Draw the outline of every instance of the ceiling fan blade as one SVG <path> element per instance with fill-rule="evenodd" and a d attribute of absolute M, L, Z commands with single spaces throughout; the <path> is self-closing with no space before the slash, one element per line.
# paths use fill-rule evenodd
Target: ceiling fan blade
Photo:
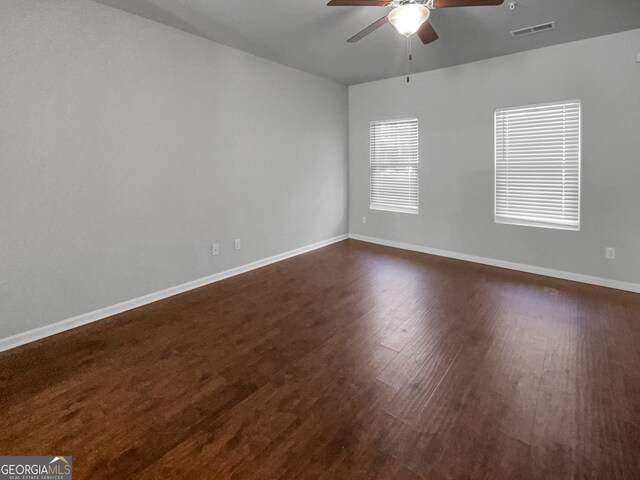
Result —
<path fill-rule="evenodd" d="M 388 6 L 393 2 L 389 0 L 331 0 L 328 4 L 328 6 L 376 6 L 383 7 Z"/>
<path fill-rule="evenodd" d="M 385 16 L 358 33 L 346 42 L 353 43 L 357 42 L 371 33 L 384 25 L 388 23 L 388 18 L 389 17 Z"/>
<path fill-rule="evenodd" d="M 417 33 L 419 37 L 425 45 L 436 41 L 439 37 L 437 33 L 430 22 L 426 21 L 420 28 Z"/>
<path fill-rule="evenodd" d="M 504 0 L 434 0 L 433 5 L 434 8 L 444 8 L 459 7 L 482 6 L 496 6 L 504 4 Z"/>

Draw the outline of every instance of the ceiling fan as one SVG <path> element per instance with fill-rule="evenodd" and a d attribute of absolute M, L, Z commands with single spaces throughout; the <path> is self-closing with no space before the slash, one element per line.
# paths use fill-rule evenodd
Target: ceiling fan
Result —
<path fill-rule="evenodd" d="M 495 6 L 503 4 L 505 0 L 331 0 L 327 5 L 332 6 L 366 6 L 393 7 L 392 11 L 386 16 L 375 22 L 348 40 L 349 43 L 355 43 L 387 23 L 391 23 L 399 33 L 407 37 L 417 33 L 424 44 L 428 44 L 438 39 L 438 35 L 429 21 L 431 10 L 442 8 L 480 6 Z"/>

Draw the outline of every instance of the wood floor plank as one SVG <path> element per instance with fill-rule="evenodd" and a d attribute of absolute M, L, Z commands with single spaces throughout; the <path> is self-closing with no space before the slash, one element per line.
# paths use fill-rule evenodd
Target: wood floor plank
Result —
<path fill-rule="evenodd" d="M 74 455 L 74 479 L 140 478 L 213 479 L 494 479 L 640 479 L 640 295 L 601 288 L 348 240 L 0 354 L 0 452 L 4 455 Z"/>

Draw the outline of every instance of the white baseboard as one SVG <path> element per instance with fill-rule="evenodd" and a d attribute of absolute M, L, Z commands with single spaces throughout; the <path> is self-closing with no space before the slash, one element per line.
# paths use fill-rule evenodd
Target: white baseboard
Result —
<path fill-rule="evenodd" d="M 339 242 L 349 237 L 345 234 L 254 262 L 189 282 L 117 304 L 73 317 L 56 323 L 11 336 L 0 340 L 0 352 L 8 350 L 38 340 L 130 310 L 182 293 L 213 283 L 302 254 Z"/>
<path fill-rule="evenodd" d="M 617 289 L 631 292 L 640 293 L 640 284 L 632 283 L 568 272 L 523 264 L 455 252 L 400 242 L 387 240 L 355 234 L 350 234 L 349 238 L 365 242 L 407 250 L 466 261 L 513 270 L 572 281 Z"/>
<path fill-rule="evenodd" d="M 632 292 L 640 293 L 640 284 L 632 283 L 539 267 L 433 248 L 412 244 L 387 240 L 355 234 L 339 236 L 228 270 L 114 305 L 83 314 L 49 325 L 11 336 L 0 340 L 0 352 L 23 345 L 142 306 L 259 268 L 351 238 L 357 240 L 380 245 L 434 255 L 551 277 Z"/>

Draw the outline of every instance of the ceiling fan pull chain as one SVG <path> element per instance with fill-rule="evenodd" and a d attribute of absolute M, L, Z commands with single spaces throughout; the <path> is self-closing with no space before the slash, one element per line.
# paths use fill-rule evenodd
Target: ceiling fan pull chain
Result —
<path fill-rule="evenodd" d="M 409 61 L 412 61 L 412 40 L 411 42 L 412 36 L 410 36 L 408 37 L 409 51 Z"/>
<path fill-rule="evenodd" d="M 407 83 L 409 83 L 409 75 L 411 75 L 411 63 L 410 65 L 411 59 L 411 37 L 407 37 Z"/>
<path fill-rule="evenodd" d="M 407 83 L 410 83 L 411 65 L 412 57 L 412 53 L 411 36 L 407 36 L 407 48 L 408 52 L 407 71 Z"/>

